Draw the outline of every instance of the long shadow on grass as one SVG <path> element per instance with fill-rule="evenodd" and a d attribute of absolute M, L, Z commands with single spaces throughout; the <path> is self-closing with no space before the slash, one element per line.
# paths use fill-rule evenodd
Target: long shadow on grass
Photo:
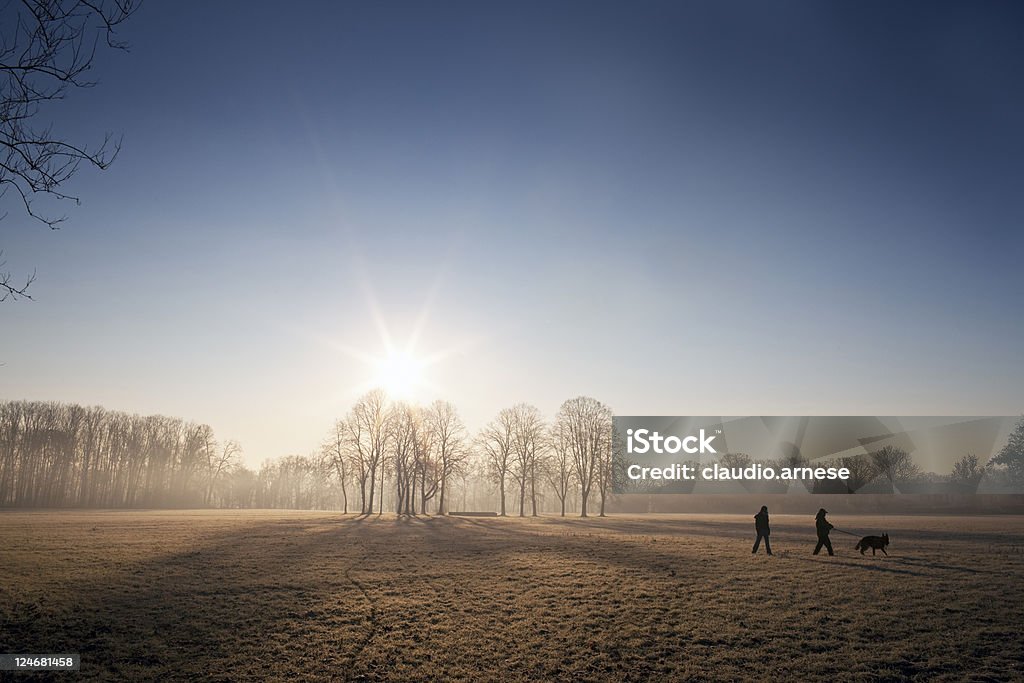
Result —
<path fill-rule="evenodd" d="M 298 671 L 315 671 L 319 660 L 320 675 L 335 674 L 353 659 L 346 655 L 366 646 L 372 632 L 373 606 L 364 586 L 351 576 L 362 554 L 332 555 L 332 549 L 358 536 L 373 535 L 373 521 L 359 526 L 352 519 L 320 533 L 309 528 L 323 525 L 323 521 L 286 521 L 255 524 L 203 537 L 199 545 L 128 567 L 124 572 L 72 586 L 73 605 L 29 605 L 32 618 L 5 622 L 0 642 L 3 652 L 81 652 L 83 659 L 81 677 L 148 679 L 195 676 L 232 679 L 265 675 L 276 662 L 287 662 Z M 335 622 L 347 635 L 344 652 L 295 651 L 305 632 L 303 624 L 326 620 Z M 326 585 L 311 585 L 301 572 L 326 556 L 337 566 Z M 350 594 L 351 614 L 324 614 L 323 602 L 340 592 Z"/>
<path fill-rule="evenodd" d="M 849 561 L 833 557 L 829 557 L 816 560 L 809 557 L 803 557 L 795 555 L 789 555 L 784 559 L 813 563 L 820 566 L 826 563 L 830 565 L 837 565 L 870 571 L 898 574 L 922 577 L 929 576 L 926 573 L 902 569 L 893 568 L 878 564 L 861 563 L 856 561 Z"/>
<path fill-rule="evenodd" d="M 895 557 L 885 558 L 885 563 L 891 563 L 904 565 L 912 567 L 918 567 L 971 574 L 992 574 L 993 572 L 986 570 L 977 569 L 954 565 L 949 565 L 923 558 Z"/>
<path fill-rule="evenodd" d="M 59 609 L 6 625 L 0 634 L 0 651 L 80 651 L 84 657 L 82 677 L 145 679 L 200 677 L 216 680 L 282 677 L 300 672 L 314 678 L 385 677 L 388 664 L 379 653 L 413 631 L 400 599 L 390 604 L 385 597 L 404 590 L 412 592 L 403 598 L 442 611 L 468 594 L 458 592 L 456 570 L 469 573 L 476 586 L 489 585 L 491 577 L 501 578 L 507 590 L 516 590 L 523 563 L 558 558 L 560 576 L 583 564 L 634 569 L 657 574 L 715 578 L 716 568 L 701 555 L 655 543 L 651 535 L 661 533 L 661 523 L 644 524 L 623 520 L 481 520 L 413 517 L 402 521 L 374 516 L 267 521 L 202 536 L 200 545 L 131 566 L 125 572 L 75 586 L 79 598 L 72 613 Z M 694 529 L 687 522 L 672 526 L 680 536 L 693 534 L 720 537 L 734 525 L 703 522 Z M 833 560 L 837 564 L 872 571 L 921 576 L 926 574 L 867 562 Z M 482 669 L 499 656 L 494 643 L 482 632 L 479 646 Z M 606 529 L 635 533 L 635 537 L 602 532 Z M 457 653 L 442 652 L 438 660 Z"/>
<path fill-rule="evenodd" d="M 753 538 L 753 522 L 739 519 L 735 521 L 712 521 L 700 519 L 662 519 L 655 517 L 649 520 L 623 519 L 612 517 L 572 517 L 544 517 L 539 519 L 546 525 L 563 525 L 568 528 L 584 528 L 599 529 L 637 535 L 666 535 Z M 954 531 L 910 529 L 900 529 L 900 516 L 893 516 L 888 533 L 901 540 L 940 541 L 946 543 L 989 544 L 994 548 L 1019 548 L 1024 542 L 1024 535 L 1004 532 L 978 532 L 962 533 Z M 775 534 L 810 534 L 813 545 L 814 529 L 813 519 L 808 518 L 808 524 L 800 524 L 773 522 L 772 529 Z M 871 529 L 855 531 L 850 530 L 850 538 L 879 532 Z M 836 525 L 857 527 L 858 521 L 854 516 Z"/>
<path fill-rule="evenodd" d="M 682 572 L 697 565 L 699 558 L 667 558 L 654 547 L 609 535 L 565 537 L 543 532 L 534 524 L 481 525 L 465 520 L 410 518 L 402 520 L 372 517 L 353 517 L 333 523 L 318 519 L 259 522 L 201 536 L 191 547 L 128 566 L 122 571 L 76 585 L 73 605 L 50 602 L 25 611 L 30 617 L 6 623 L 0 641 L 3 651 L 75 651 L 83 653 L 83 677 L 139 680 L 197 676 L 213 679 L 266 678 L 297 671 L 326 678 L 384 675 L 384 669 L 364 669 L 365 662 L 380 662 L 372 650 L 379 635 L 378 621 L 387 621 L 389 629 L 407 619 L 379 600 L 396 586 L 437 593 L 410 596 L 426 604 L 441 605 L 453 598 L 443 580 L 451 565 L 481 575 L 514 576 L 506 571 L 512 556 L 522 552 L 566 557 L 572 562 L 591 562 L 661 571 L 669 560 Z"/>
<path fill-rule="evenodd" d="M 495 549 L 494 555 L 519 554 L 526 552 L 541 552 L 559 556 L 574 563 L 595 563 L 647 572 L 661 573 L 666 572 L 693 577 L 708 571 L 707 559 L 699 553 L 679 553 L 677 548 L 664 549 L 651 534 L 619 535 L 588 533 L 589 529 L 580 529 L 571 524 L 566 527 L 567 534 L 552 533 L 552 528 L 558 529 L 558 524 L 551 525 L 541 518 L 539 526 L 532 522 L 522 526 L 514 522 L 493 522 L 458 518 L 454 523 L 465 528 L 472 528 L 506 541 L 516 540 L 515 546 L 502 545 Z"/>

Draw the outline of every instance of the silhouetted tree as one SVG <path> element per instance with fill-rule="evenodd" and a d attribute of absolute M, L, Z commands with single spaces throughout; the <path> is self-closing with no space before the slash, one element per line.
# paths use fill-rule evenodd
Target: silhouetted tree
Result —
<path fill-rule="evenodd" d="M 571 447 L 568 442 L 569 434 L 557 423 L 550 428 L 548 438 L 550 444 L 549 457 L 545 459 L 545 476 L 560 503 L 560 514 L 563 518 L 566 514 L 566 501 L 571 488 L 575 482 L 575 474 Z"/>
<path fill-rule="evenodd" d="M 242 452 L 241 446 L 235 441 L 230 440 L 219 446 L 215 443 L 207 444 L 206 453 L 208 458 L 207 467 L 207 492 L 205 501 L 207 505 L 211 504 L 215 488 L 223 476 L 228 472 Z M 209 436 L 212 440 L 212 430 Z"/>
<path fill-rule="evenodd" d="M 596 481 L 599 497 L 599 516 L 606 517 L 606 504 L 616 481 L 623 482 L 626 478 L 624 461 L 615 461 L 614 452 L 625 452 L 620 434 L 615 430 L 611 412 L 609 410 L 608 419 L 608 429 L 605 440 L 601 443 L 598 464 L 596 471 Z"/>
<path fill-rule="evenodd" d="M 468 455 L 466 444 L 466 430 L 454 406 L 450 402 L 438 400 L 434 402 L 426 412 L 425 417 L 432 432 L 436 457 L 439 494 L 437 513 L 441 515 L 447 514 L 449 481 L 452 476 L 460 471 Z"/>
<path fill-rule="evenodd" d="M 163 416 L 141 416 L 52 402 L 0 402 L 0 506 L 56 506 L 129 507 L 133 506 L 178 507 L 211 505 L 212 491 L 238 447 L 232 441 L 219 448 L 210 427 Z"/>
<path fill-rule="evenodd" d="M 571 454 L 575 473 L 580 492 L 580 517 L 588 517 L 588 500 L 597 475 L 597 471 L 610 446 L 612 423 L 612 413 L 609 408 L 595 399 L 583 396 L 564 401 L 556 417 L 556 428 L 565 440 Z"/>
<path fill-rule="evenodd" d="M 478 437 L 478 443 L 485 458 L 487 470 L 490 475 L 499 486 L 500 507 L 499 511 L 501 516 L 506 516 L 506 482 L 511 470 L 514 446 L 515 422 L 514 412 L 510 409 L 503 409 L 494 420 L 482 429 Z"/>
<path fill-rule="evenodd" d="M 908 482 L 920 475 L 920 469 L 913 461 L 909 453 L 898 447 L 889 445 L 869 454 L 876 476 L 884 476 L 890 483 L 894 485 Z"/>
<path fill-rule="evenodd" d="M 417 454 L 419 434 L 418 414 L 415 408 L 404 403 L 396 403 L 391 408 L 391 415 L 388 422 L 390 430 L 389 444 L 391 456 L 390 460 L 396 488 L 395 510 L 398 515 L 414 515 L 415 471 L 415 462 Z"/>
<path fill-rule="evenodd" d="M 838 459 L 836 466 L 840 468 L 846 468 L 850 474 L 846 482 L 847 491 L 851 494 L 870 482 L 876 473 L 875 468 L 869 455 L 865 454 L 851 456 L 845 456 Z"/>
<path fill-rule="evenodd" d="M 79 201 L 63 189 L 83 162 L 99 169 L 106 169 L 116 156 L 120 145 L 108 134 L 100 145 L 93 147 L 70 141 L 54 131 L 44 107 L 64 99 L 72 88 L 92 87 L 96 81 L 88 79 L 100 40 L 109 48 L 125 49 L 126 44 L 116 39 L 115 30 L 138 8 L 137 0 L 23 0 L 4 4 L 0 9 L 0 196 L 11 196 L 28 216 L 56 229 L 65 217 L 38 211 L 33 202 L 38 194 L 58 200 Z M 35 274 L 15 281 L 0 260 L 0 301 L 25 297 Z"/>
<path fill-rule="evenodd" d="M 543 445 L 545 425 L 539 410 L 534 406 L 522 403 L 512 407 L 512 451 L 513 455 L 511 472 L 519 487 L 519 516 L 525 516 L 525 505 L 527 490 L 529 490 L 532 503 L 532 515 L 537 516 L 537 466 Z"/>
<path fill-rule="evenodd" d="M 348 514 L 348 505 L 347 482 L 349 475 L 348 436 L 344 420 L 336 420 L 321 447 L 321 455 L 327 467 L 332 469 L 340 486 L 343 504 L 343 514 Z"/>
<path fill-rule="evenodd" d="M 972 453 L 964 456 L 954 464 L 951 476 L 952 482 L 966 487 L 970 489 L 976 488 L 984 473 L 984 468 L 980 463 L 978 456 Z"/>
<path fill-rule="evenodd" d="M 353 469 L 360 488 L 360 508 L 362 514 L 373 514 L 377 478 L 383 479 L 384 455 L 390 433 L 388 422 L 389 416 L 386 397 L 383 391 L 375 390 L 366 394 L 359 399 L 342 422 L 341 429 L 345 431 L 348 455 L 354 465 Z"/>
<path fill-rule="evenodd" d="M 1006 443 L 999 453 L 994 456 L 988 464 L 992 467 L 1002 468 L 1012 485 L 1024 483 L 1024 417 L 1017 422 Z"/>

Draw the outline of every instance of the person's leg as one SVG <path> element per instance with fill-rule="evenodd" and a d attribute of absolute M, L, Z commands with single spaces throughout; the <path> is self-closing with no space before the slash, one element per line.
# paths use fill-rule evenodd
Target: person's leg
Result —
<path fill-rule="evenodd" d="M 772 551 L 770 545 L 770 541 L 768 536 L 764 537 L 766 551 L 767 555 L 772 555 Z"/>
<path fill-rule="evenodd" d="M 756 554 L 760 544 L 762 536 L 758 534 L 753 546 L 752 553 L 752 554 Z"/>
<path fill-rule="evenodd" d="M 832 546 L 830 539 L 826 537 L 824 540 L 825 547 L 827 548 L 829 555 L 834 555 L 834 554 Z"/>
<path fill-rule="evenodd" d="M 819 553 L 824 544 L 824 542 L 819 536 L 818 542 L 813 552 L 814 555 L 820 554 Z"/>

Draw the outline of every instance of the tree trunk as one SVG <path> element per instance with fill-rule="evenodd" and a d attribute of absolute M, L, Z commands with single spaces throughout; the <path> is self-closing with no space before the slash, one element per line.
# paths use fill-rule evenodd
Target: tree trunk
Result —
<path fill-rule="evenodd" d="M 531 494 L 532 516 L 538 516 L 537 506 L 536 477 L 535 465 L 531 467 Z"/>
<path fill-rule="evenodd" d="M 447 477 L 442 473 L 440 485 L 439 502 L 437 512 L 438 515 L 446 515 L 445 505 L 446 483 Z"/>
<path fill-rule="evenodd" d="M 373 513 L 376 485 L 376 467 L 371 467 L 369 474 L 369 492 L 368 503 L 366 509 L 365 514 L 369 515 Z"/>

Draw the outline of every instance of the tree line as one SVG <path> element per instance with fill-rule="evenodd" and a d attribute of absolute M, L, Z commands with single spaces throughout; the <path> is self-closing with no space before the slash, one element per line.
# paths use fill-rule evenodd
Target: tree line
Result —
<path fill-rule="evenodd" d="M 440 400 L 424 407 L 391 401 L 378 389 L 360 398 L 346 415 L 335 422 L 323 446 L 322 455 L 340 488 L 344 509 L 371 515 L 388 509 L 402 515 L 449 513 L 455 500 L 457 509 L 478 508 L 493 509 L 499 514 L 535 515 L 554 509 L 564 516 L 571 507 L 587 517 L 596 501 L 599 514 L 603 514 L 611 491 L 612 455 L 612 410 L 591 397 L 576 397 L 563 403 L 553 422 L 549 424 L 537 408 L 524 402 L 502 410 L 476 434 L 469 434 L 452 403 Z"/>
<path fill-rule="evenodd" d="M 534 406 L 522 402 L 502 410 L 477 433 L 468 431 L 452 403 L 440 400 L 426 406 L 390 401 L 383 391 L 374 390 L 358 399 L 348 412 L 331 425 L 318 449 L 308 455 L 290 455 L 265 462 L 257 471 L 241 464 L 242 449 L 235 440 L 218 441 L 211 426 L 159 415 L 143 416 L 93 407 L 50 402 L 0 401 L 0 507 L 189 507 L 318 509 L 365 514 L 445 514 L 451 511 L 493 511 L 500 515 L 605 514 L 622 463 L 611 457 L 616 445 L 611 408 L 586 395 L 564 401 L 551 422 Z M 986 464 L 973 454 L 964 455 L 947 476 L 923 472 L 907 451 L 889 445 L 871 453 L 814 464 L 849 468 L 848 491 L 824 490 L 834 484 L 814 482 L 812 493 L 849 492 L 868 485 L 872 492 L 924 490 L 938 484 L 971 493 L 984 476 L 1008 491 L 1024 482 L 1024 420 L 1020 420 L 1005 447 Z M 718 462 L 727 467 L 743 467 L 755 462 L 796 468 L 808 464 L 795 447 L 776 460 L 757 460 L 743 453 L 723 453 Z"/>
<path fill-rule="evenodd" d="M 332 424 L 318 451 L 305 456 L 291 455 L 266 462 L 256 472 L 240 463 L 242 449 L 236 441 L 217 441 L 211 426 L 159 415 L 145 416 L 65 403 L 16 401 L 0 402 L 0 507 L 191 507 L 319 509 L 361 513 L 444 514 L 452 509 L 491 508 L 503 516 L 516 509 L 520 515 L 577 510 L 586 517 L 595 504 L 603 515 L 611 490 L 612 410 L 587 396 L 567 400 L 550 425 L 536 407 L 522 403 L 503 410 L 477 434 L 469 433 L 451 402 L 437 401 L 425 407 L 391 401 L 377 389 L 361 397 L 345 415 Z"/>
<path fill-rule="evenodd" d="M 220 504 L 218 484 L 242 451 L 236 442 L 217 442 L 210 426 L 163 416 L 142 416 L 58 402 L 0 402 L 0 505 L 26 507 L 80 506 L 85 507 L 136 507 L 203 506 Z"/>
<path fill-rule="evenodd" d="M 338 481 L 322 457 L 287 456 L 266 463 L 256 472 L 241 464 L 242 447 L 234 440 L 219 441 L 209 425 L 158 415 L 145 416 L 65 403 L 12 401 L 0 403 L 0 507 L 179 508 L 268 508 L 337 509 L 341 505 Z"/>

